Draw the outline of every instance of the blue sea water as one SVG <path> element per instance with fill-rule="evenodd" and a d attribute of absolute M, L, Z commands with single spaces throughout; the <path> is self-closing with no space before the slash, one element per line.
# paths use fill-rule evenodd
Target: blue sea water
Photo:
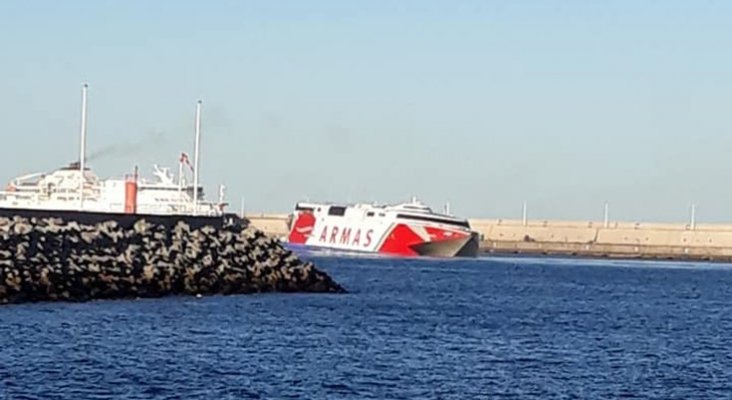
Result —
<path fill-rule="evenodd" d="M 470 260 L 416 260 L 311 256 L 315 262 L 351 291 L 344 295 L 300 294 L 271 294 L 219 297 L 100 301 L 80 304 L 48 303 L 0 307 L 0 399 L 337 399 L 604 398 L 711 399 L 732 398 L 732 269 L 731 265 L 520 258 L 494 258 Z"/>

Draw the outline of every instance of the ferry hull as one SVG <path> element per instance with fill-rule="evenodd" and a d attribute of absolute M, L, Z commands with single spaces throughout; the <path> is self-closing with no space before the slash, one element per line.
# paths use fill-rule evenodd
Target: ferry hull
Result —
<path fill-rule="evenodd" d="M 377 257 L 430 257 L 441 258 L 464 257 L 477 257 L 479 252 L 479 244 L 478 235 L 474 234 L 469 237 L 447 240 L 436 242 L 427 242 L 411 246 L 410 249 L 414 253 L 398 253 L 350 249 L 344 249 L 313 244 L 298 244 L 289 242 L 285 244 L 287 248 L 300 254 L 325 254 L 359 255 L 364 256 L 369 255 Z"/>
<path fill-rule="evenodd" d="M 29 209 L 17 208 L 0 208 L 0 217 L 11 218 L 17 216 L 30 219 L 59 218 L 65 221 L 74 221 L 83 224 L 94 224 L 109 221 L 114 221 L 123 227 L 130 228 L 139 220 L 144 219 L 150 223 L 162 225 L 172 229 L 178 222 L 183 222 L 196 229 L 206 226 L 212 226 L 217 228 L 234 223 L 242 223 L 241 218 L 234 214 L 226 214 L 218 216 L 170 215 L 144 214 L 133 214 L 100 212 L 57 210 Z"/>
<path fill-rule="evenodd" d="M 421 256 L 436 257 L 477 257 L 479 249 L 479 241 L 477 233 L 474 233 L 467 237 L 444 240 L 433 242 L 428 242 L 412 246 L 412 249 Z"/>

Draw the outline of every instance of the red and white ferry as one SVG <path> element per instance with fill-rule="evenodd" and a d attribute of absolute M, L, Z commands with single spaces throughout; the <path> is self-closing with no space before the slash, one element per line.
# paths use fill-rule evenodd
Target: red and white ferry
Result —
<path fill-rule="evenodd" d="M 451 215 L 435 213 L 428 207 L 413 198 L 411 203 L 380 206 L 365 204 L 341 205 L 318 203 L 297 203 L 290 222 L 289 244 L 343 251 L 354 251 L 403 256 L 468 257 L 478 256 L 478 234 L 472 231 L 467 220 L 458 218 Z"/>

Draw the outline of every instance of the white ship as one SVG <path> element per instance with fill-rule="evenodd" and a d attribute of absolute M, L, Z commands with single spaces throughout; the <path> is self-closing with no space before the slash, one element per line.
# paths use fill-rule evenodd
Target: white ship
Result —
<path fill-rule="evenodd" d="M 11 208 L 37 210 L 55 210 L 158 215 L 192 215 L 211 216 L 222 215 L 224 204 L 222 191 L 218 202 L 211 202 L 204 199 L 203 189 L 199 186 L 197 203 L 193 201 L 194 187 L 186 182 L 185 176 L 173 177 L 167 168 L 153 166 L 153 179 L 140 178 L 135 174 L 117 178 L 102 179 L 85 167 L 83 196 L 80 195 L 80 171 L 77 162 L 72 164 L 49 173 L 33 173 L 13 179 L 0 194 L 0 208 Z"/>
<path fill-rule="evenodd" d="M 298 203 L 292 216 L 288 241 L 292 245 L 346 251 L 375 253 L 400 256 L 473 257 L 478 253 L 478 234 L 472 231 L 467 220 L 449 215 L 448 210 L 443 214 L 436 213 L 415 198 L 409 203 L 379 206 L 367 204 L 340 205 L 321 203 Z"/>
<path fill-rule="evenodd" d="M 201 101 L 197 102 L 196 115 L 196 133 L 194 165 L 189 164 L 187 154 L 182 153 L 179 161 L 177 177 L 173 177 L 169 170 L 155 165 L 153 169 L 153 179 L 145 179 L 138 176 L 136 169 L 133 174 L 117 178 L 101 179 L 86 166 L 86 119 L 87 85 L 84 85 L 82 93 L 82 112 L 80 161 L 48 173 L 34 173 L 18 177 L 10 181 L 4 191 L 0 192 L 0 209 L 44 210 L 53 211 L 75 211 L 95 213 L 111 213 L 163 215 L 219 216 L 224 214 L 224 186 L 220 187 L 218 202 L 206 201 L 198 176 L 200 133 Z M 184 173 L 187 168 L 191 171 L 193 183 L 189 184 Z"/>

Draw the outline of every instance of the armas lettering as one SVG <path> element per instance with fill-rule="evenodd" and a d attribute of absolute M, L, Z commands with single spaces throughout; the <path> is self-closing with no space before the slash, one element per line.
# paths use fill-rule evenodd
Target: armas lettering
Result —
<path fill-rule="evenodd" d="M 353 229 L 349 227 L 340 228 L 337 226 L 332 226 L 329 233 L 329 226 L 324 226 L 319 238 L 319 242 L 354 246 L 369 247 L 372 242 L 373 228 L 366 231 L 364 239 L 362 243 L 362 231 L 359 227 L 352 236 Z"/>

